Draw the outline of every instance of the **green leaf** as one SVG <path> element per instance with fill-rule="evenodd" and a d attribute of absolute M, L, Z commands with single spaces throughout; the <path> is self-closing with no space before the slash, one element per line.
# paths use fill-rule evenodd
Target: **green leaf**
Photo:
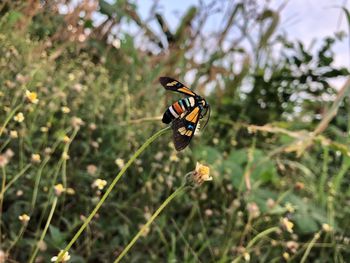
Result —
<path fill-rule="evenodd" d="M 296 225 L 300 232 L 304 234 L 313 233 L 319 230 L 319 227 L 315 220 L 311 217 L 306 214 L 304 214 L 296 213 L 292 220 Z"/>
<path fill-rule="evenodd" d="M 57 227 L 51 225 L 49 226 L 50 236 L 55 246 L 59 247 L 63 244 L 65 239 L 65 235 L 62 233 L 61 232 Z"/>
<path fill-rule="evenodd" d="M 279 22 L 279 15 L 278 13 L 271 10 L 265 10 L 259 18 L 260 21 L 265 21 L 263 20 L 269 19 L 271 20 L 270 24 L 266 30 L 262 35 L 260 39 L 259 47 L 263 47 L 267 45 L 268 41 L 272 35 L 276 30 L 277 26 Z"/>

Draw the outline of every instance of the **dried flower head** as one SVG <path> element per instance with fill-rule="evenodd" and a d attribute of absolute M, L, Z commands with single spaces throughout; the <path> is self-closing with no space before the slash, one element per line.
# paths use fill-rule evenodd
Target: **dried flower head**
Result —
<path fill-rule="evenodd" d="M 25 92 L 26 98 L 30 103 L 37 104 L 39 101 L 37 97 L 37 93 L 36 92 L 32 92 L 28 90 L 26 90 L 26 94 Z"/>
<path fill-rule="evenodd" d="M 86 169 L 87 169 L 87 173 L 90 175 L 94 175 L 97 171 L 97 167 L 95 165 L 91 164 L 89 165 L 88 165 Z"/>
<path fill-rule="evenodd" d="M 14 139 L 18 138 L 18 132 L 15 130 L 11 130 L 10 133 L 10 138 Z"/>
<path fill-rule="evenodd" d="M 32 162 L 35 163 L 40 163 L 41 162 L 41 158 L 39 154 L 32 154 L 31 159 Z"/>
<path fill-rule="evenodd" d="M 73 116 L 75 117 L 72 117 L 71 122 L 71 126 L 72 124 L 73 128 L 78 129 L 86 123 L 80 118 L 78 117 Z"/>
<path fill-rule="evenodd" d="M 58 255 L 51 258 L 51 262 L 56 262 L 60 257 L 60 261 L 58 262 L 68 262 L 70 258 L 70 256 L 68 252 L 65 252 L 63 255 L 63 250 L 61 250 Z"/>
<path fill-rule="evenodd" d="M 212 181 L 213 179 L 210 175 L 210 169 L 208 166 L 200 164 L 201 163 L 197 162 L 195 170 L 186 177 L 187 180 L 190 185 L 199 186 L 204 182 L 207 181 Z"/>
<path fill-rule="evenodd" d="M 250 217 L 252 218 L 256 218 L 260 216 L 260 210 L 258 206 L 255 202 L 251 202 L 253 203 L 248 203 L 247 205 L 247 209 Z"/>
<path fill-rule="evenodd" d="M 91 123 L 89 124 L 89 128 L 92 132 L 93 131 L 97 129 L 97 125 L 95 123 Z"/>
<path fill-rule="evenodd" d="M 9 160 L 9 158 L 5 155 L 7 154 L 1 154 L 0 157 L 0 167 L 4 167 L 8 164 Z"/>
<path fill-rule="evenodd" d="M 296 182 L 294 186 L 295 189 L 298 190 L 303 190 L 305 187 L 304 183 L 300 182 Z"/>
<path fill-rule="evenodd" d="M 297 242 L 293 241 L 288 241 L 286 244 L 286 246 L 293 254 L 296 253 L 297 249 L 299 248 L 299 244 Z"/>

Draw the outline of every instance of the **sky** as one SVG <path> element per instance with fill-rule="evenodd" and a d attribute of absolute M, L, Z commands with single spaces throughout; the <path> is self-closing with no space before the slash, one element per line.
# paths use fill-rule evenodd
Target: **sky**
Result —
<path fill-rule="evenodd" d="M 344 6 L 350 10 L 350 0 L 289 0 L 281 13 L 281 25 L 279 30 L 287 31 L 290 40 L 301 39 L 307 48 L 315 39 L 317 44 L 321 43 L 321 39 L 327 36 L 333 36 L 335 32 L 342 30 L 349 35 L 349 30 L 345 15 L 340 7 Z M 198 5 L 199 0 L 159 0 L 160 10 L 167 19 L 170 28 L 176 28 L 179 22 L 179 17 L 192 5 Z M 350 67 L 350 45 L 348 35 L 341 43 L 337 43 L 334 47 L 335 57 L 335 66 L 341 66 Z M 137 0 L 138 10 L 140 14 L 143 18 L 147 18 L 153 2 L 152 0 Z M 221 21 L 220 16 L 214 16 L 208 21 L 207 28 L 213 28 L 214 29 L 219 26 Z M 286 1 L 278 0 L 269 0 L 270 6 L 276 8 Z M 267 0 L 257 0 L 259 3 L 264 4 Z M 210 2 L 210 0 L 203 0 L 205 3 Z"/>

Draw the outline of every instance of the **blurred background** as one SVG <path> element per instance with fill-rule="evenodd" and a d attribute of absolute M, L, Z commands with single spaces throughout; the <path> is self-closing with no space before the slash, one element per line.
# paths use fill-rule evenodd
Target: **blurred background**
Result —
<path fill-rule="evenodd" d="M 350 175 L 349 67 L 350 63 L 350 3 L 346 1 L 207 0 L 178 1 L 86 0 L 24 1 L 2 0 L 0 4 L 0 154 L 1 180 L 0 211 L 0 262 L 48 262 L 59 250 L 64 248 L 100 199 L 107 186 L 138 148 L 157 131 L 166 126 L 160 121 L 164 110 L 182 96 L 165 90 L 157 81 L 161 75 L 177 79 L 204 97 L 211 104 L 211 117 L 208 124 L 183 152 L 175 152 L 170 131 L 162 136 L 139 157 L 119 182 L 86 230 L 70 250 L 71 262 L 112 262 L 165 199 L 183 183 L 185 174 L 195 169 L 197 161 L 209 166 L 213 180 L 178 197 L 168 206 L 126 256 L 124 262 L 345 262 L 350 258 Z M 59 197 L 50 223 L 48 217 L 54 203 L 58 183 L 65 190 Z"/>

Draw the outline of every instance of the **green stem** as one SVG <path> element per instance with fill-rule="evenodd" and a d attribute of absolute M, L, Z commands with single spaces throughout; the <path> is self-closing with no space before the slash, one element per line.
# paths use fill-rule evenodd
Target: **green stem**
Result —
<path fill-rule="evenodd" d="M 16 175 L 7 183 L 4 189 L 3 188 L 0 194 L 0 200 L 2 199 L 4 194 L 12 184 L 14 184 L 21 176 L 25 174 L 25 173 L 31 166 L 31 164 L 27 164 L 27 166 L 26 166 Z"/>
<path fill-rule="evenodd" d="M 326 200 L 325 191 L 325 187 L 327 179 L 328 171 L 329 153 L 329 151 L 327 147 L 324 147 L 323 152 L 323 160 L 322 171 L 319 184 L 318 191 L 319 195 L 319 199 L 322 205 L 324 204 Z"/>
<path fill-rule="evenodd" d="M 308 244 L 305 252 L 300 262 L 303 263 L 305 262 L 312 248 L 315 244 L 317 240 L 320 236 L 320 232 L 317 232 L 314 236 L 310 243 Z"/>
<path fill-rule="evenodd" d="M 186 185 L 183 185 L 180 187 L 167 198 L 155 212 L 152 216 L 147 222 L 146 224 L 142 226 L 142 227 L 134 237 L 124 249 L 114 262 L 114 263 L 118 263 L 127 253 L 130 249 L 135 243 L 139 238 L 145 231 L 155 219 L 170 202 L 173 199 L 178 195 L 183 192 L 186 188 Z"/>
<path fill-rule="evenodd" d="M 95 215 L 106 199 L 116 184 L 129 167 L 142 152 L 154 141 L 159 137 L 168 131 L 171 127 L 169 126 L 159 131 L 149 138 L 135 153 L 117 175 L 112 182 L 100 200 L 91 213 L 80 228 L 76 233 L 69 243 L 65 248 L 61 254 L 55 262 L 59 262 L 62 258 L 64 254 L 68 251 L 78 238 L 85 229 Z"/>
<path fill-rule="evenodd" d="M 8 123 L 14 115 L 18 109 L 23 105 L 21 104 L 20 104 L 12 110 L 9 115 L 6 119 L 4 123 L 0 129 L 0 136 L 1 136 L 6 127 Z"/>
<path fill-rule="evenodd" d="M 258 234 L 248 243 L 247 248 L 248 249 L 252 247 L 258 240 L 270 234 L 271 233 L 275 232 L 280 228 L 278 227 L 274 227 L 267 229 L 263 231 Z"/>
<path fill-rule="evenodd" d="M 46 157 L 40 166 L 37 172 L 35 182 L 31 204 L 31 213 L 30 211 L 31 215 L 33 211 L 36 203 L 38 191 L 41 178 L 43 169 L 47 163 L 49 161 L 50 157 Z"/>
<path fill-rule="evenodd" d="M 25 231 L 27 226 L 27 224 L 22 224 L 22 226 L 19 232 L 19 233 L 16 238 L 12 243 L 8 249 L 7 248 L 6 255 L 9 255 L 11 250 L 12 250 L 12 249 L 17 243 L 20 239 Z"/>
<path fill-rule="evenodd" d="M 29 263 L 30 263 L 34 262 L 36 255 L 39 249 L 39 245 L 41 241 L 42 242 L 47 232 L 48 228 L 50 224 L 57 204 L 58 197 L 56 196 L 53 201 L 49 216 L 48 217 L 45 227 L 38 242 L 37 243 L 36 247 L 30 259 Z"/>
<path fill-rule="evenodd" d="M 11 140 L 11 138 L 8 138 L 0 147 L 0 152 L 2 152 L 9 143 Z"/>
<path fill-rule="evenodd" d="M 4 165 L 2 168 L 2 178 L 1 191 L 2 193 L 5 188 L 6 182 L 6 171 Z M 2 223 L 2 212 L 3 198 L 1 198 L 0 201 L 0 243 L 1 245 L 2 237 L 1 227 Z"/>
<path fill-rule="evenodd" d="M 246 248 L 248 250 L 250 250 L 255 243 L 260 239 L 272 233 L 276 232 L 279 228 L 280 227 L 272 227 L 270 228 L 265 230 L 255 236 L 248 244 Z M 233 263 L 237 263 L 241 261 L 242 255 L 240 255 L 231 262 Z"/>

